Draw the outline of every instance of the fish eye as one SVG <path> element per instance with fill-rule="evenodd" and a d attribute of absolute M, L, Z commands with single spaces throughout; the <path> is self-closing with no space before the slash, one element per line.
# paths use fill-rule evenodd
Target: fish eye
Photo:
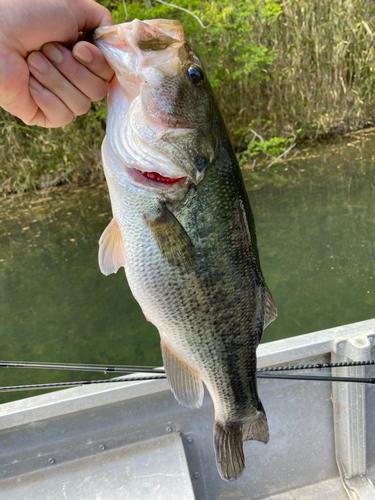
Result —
<path fill-rule="evenodd" d="M 204 74 L 201 68 L 195 65 L 191 65 L 187 70 L 187 74 L 189 78 L 195 86 L 199 86 L 203 84 L 204 80 Z"/>

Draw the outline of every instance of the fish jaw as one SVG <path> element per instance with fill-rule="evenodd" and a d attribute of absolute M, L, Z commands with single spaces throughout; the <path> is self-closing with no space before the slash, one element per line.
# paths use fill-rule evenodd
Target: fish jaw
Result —
<path fill-rule="evenodd" d="M 147 78 L 155 78 L 158 72 L 162 72 L 170 76 L 176 76 L 181 69 L 180 62 L 176 54 L 183 42 L 166 34 L 161 30 L 156 28 L 151 21 L 143 22 L 136 19 L 131 22 L 113 26 L 99 28 L 94 31 L 94 43 L 100 48 L 108 62 L 115 70 L 119 83 L 127 93 L 134 96 L 139 95 L 139 89 L 142 83 L 147 82 Z M 177 22 L 173 22 L 177 25 L 176 34 L 181 37 L 177 30 L 183 31 L 182 25 Z M 156 45 L 156 49 L 147 49 L 147 43 L 151 47 Z M 164 26 L 161 22 L 160 26 Z"/>
<path fill-rule="evenodd" d="M 113 151 L 124 164 L 124 168 L 139 170 L 146 179 L 163 183 L 169 187 L 183 180 L 183 187 L 187 184 L 198 184 L 204 177 L 206 168 L 214 159 L 216 152 L 216 140 L 210 132 L 210 116 L 196 118 L 194 114 L 182 109 L 179 94 L 181 88 L 186 92 L 192 84 L 187 81 L 184 66 L 186 58 L 190 58 L 184 36 L 182 26 L 178 21 L 156 20 L 144 22 L 136 20 L 121 25 L 98 28 L 94 33 L 94 42 L 100 49 L 116 74 L 109 86 L 107 134 Z M 128 181 L 139 183 L 139 177 L 135 172 Z M 156 186 L 149 184 L 150 189 Z M 195 105 L 195 99 L 190 101 Z"/>
<path fill-rule="evenodd" d="M 111 90 L 108 101 L 107 136 L 102 148 L 103 156 L 103 164 L 106 176 L 115 177 L 121 185 L 128 183 L 136 187 L 152 192 L 159 196 L 167 194 L 171 200 L 182 199 L 187 190 L 194 182 L 187 173 L 153 145 L 167 133 L 167 128 L 157 124 L 150 124 L 149 120 L 143 114 L 142 109 L 139 105 L 139 98 L 132 101 L 130 105 L 128 97 L 120 86 L 112 83 Z M 143 131 L 145 138 L 140 137 Z"/>
<path fill-rule="evenodd" d="M 102 143 L 102 155 L 104 171 L 108 185 L 110 189 L 111 199 L 114 196 L 119 199 L 119 204 L 121 204 L 121 195 L 118 196 L 114 193 L 121 192 L 124 187 L 140 194 L 145 191 L 153 197 L 165 200 L 172 203 L 181 201 L 186 195 L 191 185 L 191 183 L 187 177 L 177 178 L 164 178 L 159 172 L 151 171 L 143 171 L 134 167 L 128 167 L 118 155 L 113 151 L 111 143 L 107 135 Z"/>

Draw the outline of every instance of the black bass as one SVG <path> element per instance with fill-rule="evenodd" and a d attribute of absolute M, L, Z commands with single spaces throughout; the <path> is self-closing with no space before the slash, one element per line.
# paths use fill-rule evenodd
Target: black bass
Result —
<path fill-rule="evenodd" d="M 211 395 L 215 410 L 214 445 L 218 469 L 222 478 L 230 481 L 239 477 L 244 469 L 243 440 L 255 439 L 267 443 L 269 436 L 266 416 L 257 392 L 256 377 L 256 350 L 265 328 L 276 316 L 276 308 L 261 272 L 252 213 L 237 161 L 225 126 L 200 60 L 185 39 L 182 26 L 178 21 L 161 20 L 143 21 L 136 20 L 124 24 L 96 29 L 93 40 L 117 74 L 109 86 L 109 106 L 106 137 L 102 149 L 103 161 L 114 217 L 100 239 L 99 264 L 104 275 L 115 272 L 123 265 L 130 286 L 145 315 L 159 330 L 164 365 L 171 388 L 178 402 L 189 408 L 198 408 L 203 402 L 203 382 Z"/>

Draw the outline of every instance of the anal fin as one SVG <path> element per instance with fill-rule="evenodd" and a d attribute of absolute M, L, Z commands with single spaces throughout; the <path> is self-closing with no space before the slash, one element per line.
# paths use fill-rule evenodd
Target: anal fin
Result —
<path fill-rule="evenodd" d="M 173 393 L 178 402 L 182 405 L 188 408 L 199 408 L 203 402 L 204 393 L 203 384 L 199 376 L 196 374 L 172 352 L 166 344 L 162 341 L 161 348 L 165 370 Z"/>
<path fill-rule="evenodd" d="M 102 273 L 108 275 L 112 273 L 116 273 L 121 266 L 125 267 L 125 253 L 120 230 L 115 218 L 113 218 L 109 225 L 105 229 L 99 241 L 99 266 Z"/>

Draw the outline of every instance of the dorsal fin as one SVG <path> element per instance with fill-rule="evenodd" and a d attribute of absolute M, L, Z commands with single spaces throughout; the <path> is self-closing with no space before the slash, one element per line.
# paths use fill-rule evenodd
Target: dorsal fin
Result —
<path fill-rule="evenodd" d="M 114 217 L 110 223 L 104 231 L 99 241 L 99 266 L 102 273 L 108 275 L 112 273 L 116 273 L 121 266 L 125 267 L 125 253 L 120 230 L 115 218 Z"/>
<path fill-rule="evenodd" d="M 273 298 L 266 284 L 266 308 L 265 312 L 264 329 L 270 323 L 277 318 L 277 309 Z"/>
<path fill-rule="evenodd" d="M 203 402 L 204 391 L 202 382 L 199 376 L 195 373 L 173 353 L 165 343 L 161 341 L 161 347 L 163 358 L 164 366 L 171 389 L 175 397 L 180 404 L 188 408 L 199 408 Z"/>

